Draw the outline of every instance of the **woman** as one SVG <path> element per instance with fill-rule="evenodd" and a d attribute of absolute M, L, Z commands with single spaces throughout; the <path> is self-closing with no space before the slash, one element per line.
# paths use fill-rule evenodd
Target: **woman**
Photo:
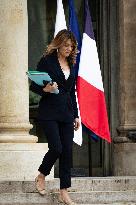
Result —
<path fill-rule="evenodd" d="M 73 65 L 74 65 L 77 53 L 77 43 L 73 33 L 69 31 L 64 29 L 59 32 L 49 45 L 44 55 L 38 64 L 37 69 L 38 71 L 47 72 L 50 76 L 54 84 L 48 83 L 43 87 L 37 85 L 33 82 L 30 87 L 32 91 L 42 96 L 39 105 L 38 119 L 42 127 L 47 138 L 48 142 L 49 151 L 45 155 L 41 164 L 38 170 L 40 172 L 36 179 L 36 187 L 39 193 L 43 195 L 45 194 L 45 178 L 50 172 L 52 167 L 57 159 L 59 158 L 59 166 L 60 188 L 59 201 L 63 202 L 69 205 L 73 205 L 75 204 L 68 195 L 67 188 L 71 186 L 71 175 L 72 153 L 72 148 L 74 132 L 74 128 L 76 131 L 80 125 L 78 116 L 78 112 L 75 93 L 75 79 Z M 59 93 L 55 95 L 54 91 L 58 88 Z"/>

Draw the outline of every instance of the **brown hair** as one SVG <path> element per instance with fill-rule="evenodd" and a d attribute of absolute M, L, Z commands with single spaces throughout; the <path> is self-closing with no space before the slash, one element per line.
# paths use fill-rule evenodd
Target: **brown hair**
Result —
<path fill-rule="evenodd" d="M 77 42 L 74 35 L 71 31 L 65 29 L 60 31 L 59 31 L 55 37 L 47 47 L 47 48 L 44 53 L 44 56 L 49 55 L 56 51 L 58 50 L 56 49 L 59 49 L 62 44 L 69 39 L 71 39 L 71 40 L 73 44 L 73 49 L 69 57 L 68 58 L 69 62 L 73 64 L 77 63 L 76 62 L 76 57 L 78 52 L 77 47 Z"/>

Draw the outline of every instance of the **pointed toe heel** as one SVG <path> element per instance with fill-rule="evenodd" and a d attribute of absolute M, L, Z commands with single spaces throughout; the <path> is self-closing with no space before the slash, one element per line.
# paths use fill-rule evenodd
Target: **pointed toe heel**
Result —
<path fill-rule="evenodd" d="M 74 202 L 66 202 L 60 195 L 58 198 L 58 203 L 62 203 L 66 205 L 78 205 Z"/>
<path fill-rule="evenodd" d="M 46 193 L 45 189 L 41 189 L 41 188 L 38 183 L 38 177 L 36 177 L 35 180 L 35 184 L 36 188 L 40 195 L 44 196 Z"/>

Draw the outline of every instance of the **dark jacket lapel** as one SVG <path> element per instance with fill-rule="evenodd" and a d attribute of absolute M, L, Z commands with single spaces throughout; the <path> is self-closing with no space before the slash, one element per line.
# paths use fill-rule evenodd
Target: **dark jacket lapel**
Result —
<path fill-rule="evenodd" d="M 55 52 L 49 56 L 50 60 L 48 61 L 51 61 L 51 64 L 54 65 L 51 70 L 51 71 L 54 75 L 55 76 L 55 80 L 65 87 L 67 89 L 69 89 L 71 86 L 72 82 L 74 79 L 74 71 L 72 66 L 69 62 L 70 70 L 70 74 L 67 80 L 66 80 L 63 72 L 60 65 L 58 60 L 57 53 Z"/>

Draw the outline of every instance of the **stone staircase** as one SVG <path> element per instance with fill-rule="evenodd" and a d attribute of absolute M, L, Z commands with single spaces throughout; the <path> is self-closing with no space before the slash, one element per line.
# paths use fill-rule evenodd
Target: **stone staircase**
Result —
<path fill-rule="evenodd" d="M 78 205 L 105 205 L 103 204 L 112 205 L 136 205 L 136 177 L 97 177 L 83 178 L 77 177 L 79 178 L 72 178 L 72 186 L 69 190 L 71 197 Z M 47 194 L 44 196 L 40 196 L 37 192 L 35 188 L 35 183 L 31 181 L 0 181 L 0 205 L 55 205 L 59 204 L 57 201 L 58 192 L 59 184 L 59 179 L 54 179 L 46 182 L 46 186 Z"/>

